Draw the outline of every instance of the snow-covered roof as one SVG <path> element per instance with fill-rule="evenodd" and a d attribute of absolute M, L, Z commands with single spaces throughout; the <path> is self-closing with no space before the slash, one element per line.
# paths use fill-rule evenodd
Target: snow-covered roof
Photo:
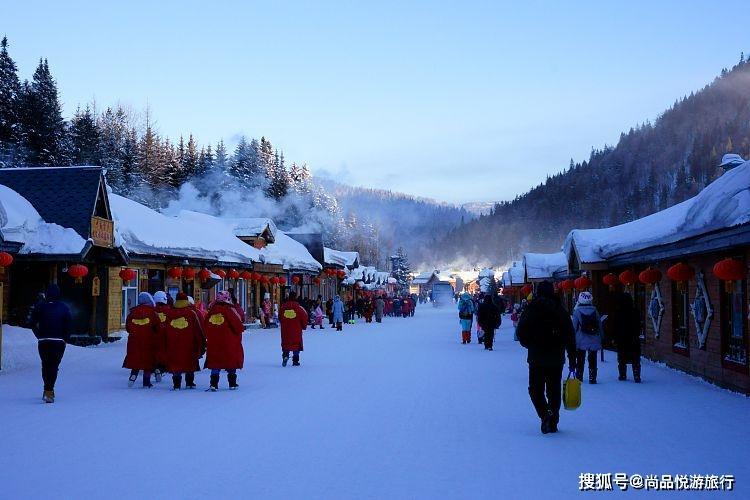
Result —
<path fill-rule="evenodd" d="M 616 226 L 601 229 L 573 230 L 567 236 L 562 249 L 568 257 L 575 250 L 581 263 L 592 263 L 603 262 L 615 256 L 675 242 L 703 234 L 744 224 L 750 222 L 750 161 L 743 164 L 725 173 L 692 198 L 664 210 L 634 221 Z"/>
<path fill-rule="evenodd" d="M 178 217 L 167 216 L 136 202 L 118 195 L 111 193 L 109 197 L 117 235 L 127 251 L 144 255 L 165 255 L 224 262 L 248 264 L 261 261 L 258 250 L 243 242 L 234 235 L 231 226 L 212 216 L 196 212 L 182 211 Z"/>
<path fill-rule="evenodd" d="M 359 258 L 359 253 L 357 252 L 335 250 L 324 246 L 324 260 L 326 264 L 336 265 L 344 267 L 350 267 L 350 268 L 356 264 Z"/>
<path fill-rule="evenodd" d="M 728 153 L 723 155 L 721 162 L 719 166 L 722 167 L 735 167 L 740 165 L 746 161 L 739 155 L 731 153 Z"/>
<path fill-rule="evenodd" d="M 262 234 L 266 231 L 270 232 L 271 236 L 275 239 L 278 229 L 273 220 L 269 218 L 223 218 L 221 219 L 232 225 L 235 236 L 240 237 L 256 237 Z"/>
<path fill-rule="evenodd" d="M 512 286 L 525 283 L 525 275 L 524 268 L 521 261 L 513 261 L 511 266 L 508 270 L 510 281 L 508 285 Z"/>
<path fill-rule="evenodd" d="M 322 268 L 321 264 L 312 256 L 305 246 L 292 238 L 284 232 L 279 230 L 276 234 L 275 242 L 261 249 L 260 253 L 265 262 L 281 264 L 285 270 L 294 271 L 298 271 L 319 272 Z"/>
<path fill-rule="evenodd" d="M 425 272 L 419 274 L 412 279 L 412 284 L 417 285 L 423 284 L 427 284 L 434 277 L 439 277 L 439 272 L 435 270 L 431 271 Z"/>
<path fill-rule="evenodd" d="M 23 244 L 18 253 L 23 254 L 72 255 L 81 254 L 87 242 L 75 230 L 51 223 L 45 222 L 31 203 L 15 191 L 4 185 L 0 185 L 0 231 L 5 240 Z"/>
<path fill-rule="evenodd" d="M 567 256 L 562 252 L 548 254 L 538 253 L 525 253 L 523 257 L 523 262 L 526 272 L 526 279 L 552 279 L 556 274 L 563 273 L 567 270 Z"/>

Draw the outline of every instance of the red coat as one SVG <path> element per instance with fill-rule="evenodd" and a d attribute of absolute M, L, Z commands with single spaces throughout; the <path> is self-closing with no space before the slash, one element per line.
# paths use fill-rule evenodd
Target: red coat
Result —
<path fill-rule="evenodd" d="M 308 322 L 308 316 L 305 310 L 295 301 L 288 301 L 283 303 L 279 311 L 279 318 L 281 333 L 281 342 L 282 350 L 287 351 L 303 351 L 303 346 L 302 331 L 306 329 Z"/>
<path fill-rule="evenodd" d="M 198 360 L 204 352 L 205 340 L 200 322 L 196 312 L 188 307 L 168 309 L 164 326 L 166 337 L 166 354 L 165 358 L 167 370 L 173 373 L 192 372 L 200 370 Z"/>
<path fill-rule="evenodd" d="M 153 371 L 156 365 L 161 335 L 161 323 L 155 309 L 148 305 L 138 305 L 130 310 L 126 320 L 126 331 L 128 332 L 127 353 L 122 367 L 134 370 Z"/>
<path fill-rule="evenodd" d="M 411 299 L 407 298 L 404 298 L 402 302 L 402 313 L 406 314 L 410 312 L 412 306 L 411 303 Z"/>
<path fill-rule="evenodd" d="M 162 328 L 160 328 L 158 342 L 158 346 L 156 354 L 158 364 L 164 366 L 166 365 L 166 355 L 167 351 L 166 338 L 166 332 L 164 327 L 166 320 L 167 314 L 171 309 L 170 305 L 159 303 L 155 306 L 155 310 L 161 322 Z"/>
<path fill-rule="evenodd" d="M 235 303 L 237 304 L 233 304 L 234 309 L 235 309 L 239 316 L 243 324 L 244 324 L 245 320 L 245 313 L 242 307 L 239 303 Z"/>
<path fill-rule="evenodd" d="M 244 325 L 234 306 L 221 302 L 216 302 L 208 312 L 204 324 L 204 331 L 206 336 L 207 346 L 206 360 L 204 367 L 211 369 L 242 369 L 244 360 L 244 353 L 242 343 L 242 334 L 244 330 Z"/>

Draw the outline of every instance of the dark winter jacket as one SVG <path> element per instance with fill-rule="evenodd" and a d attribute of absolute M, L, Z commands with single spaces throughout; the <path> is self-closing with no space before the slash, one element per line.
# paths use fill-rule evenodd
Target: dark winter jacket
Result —
<path fill-rule="evenodd" d="M 491 332 L 498 328 L 501 323 L 501 315 L 500 310 L 494 303 L 491 297 L 487 296 L 479 307 L 477 314 L 477 321 L 482 330 Z"/>
<path fill-rule="evenodd" d="M 639 311 L 634 306 L 632 298 L 629 294 L 622 293 L 615 299 L 615 306 L 607 321 L 611 326 L 611 330 L 615 343 L 619 357 L 623 362 L 630 363 L 637 361 L 640 357 L 641 353 L 640 334 L 641 328 Z"/>
<path fill-rule="evenodd" d="M 570 317 L 557 299 L 550 297 L 539 297 L 530 302 L 519 319 L 516 333 L 522 346 L 528 349 L 527 363 L 553 367 L 564 365 L 566 350 L 570 368 L 575 370 L 576 360 L 575 354 L 576 348 L 575 337 Z"/>
<path fill-rule="evenodd" d="M 38 339 L 52 339 L 61 340 L 67 342 L 70 336 L 71 320 L 71 312 L 67 305 L 59 301 L 61 295 L 59 287 L 52 283 L 48 288 L 46 294 L 47 302 L 36 305 L 32 314 L 31 323 L 31 327 L 33 332 Z"/>

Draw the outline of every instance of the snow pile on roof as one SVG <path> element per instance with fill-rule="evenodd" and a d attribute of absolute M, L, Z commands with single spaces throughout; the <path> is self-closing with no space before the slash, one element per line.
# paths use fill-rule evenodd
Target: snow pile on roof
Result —
<path fill-rule="evenodd" d="M 416 284 L 416 285 L 428 283 L 435 275 L 439 278 L 439 272 L 435 270 L 431 271 L 425 272 L 419 274 L 412 279 L 412 284 Z"/>
<path fill-rule="evenodd" d="M 181 211 L 178 217 L 167 216 L 129 199 L 110 192 L 109 198 L 116 230 L 127 251 L 144 255 L 166 255 L 223 262 L 248 264 L 260 260 L 258 250 L 239 240 L 228 225 L 221 223 L 219 218 L 197 212 Z"/>
<path fill-rule="evenodd" d="M 313 258 L 305 246 L 292 238 L 282 231 L 278 230 L 276 234 L 275 242 L 266 246 L 259 251 L 263 262 L 282 265 L 285 270 L 292 271 L 298 271 L 319 272 L 322 268 L 319 262 Z"/>
<path fill-rule="evenodd" d="M 512 265 L 508 270 L 510 281 L 508 285 L 512 286 L 525 283 L 525 274 L 523 266 L 521 262 L 517 261 L 513 261 Z"/>
<path fill-rule="evenodd" d="M 336 265 L 344 267 L 353 267 L 359 258 L 358 252 L 351 252 L 335 250 L 324 246 L 324 262 L 327 264 Z"/>
<path fill-rule="evenodd" d="M 580 261 L 584 263 L 600 262 L 612 257 L 622 254 L 671 243 L 717 230 L 733 227 L 750 222 L 750 162 L 745 162 L 740 166 L 727 172 L 704 189 L 694 197 L 664 210 L 634 221 L 609 228 L 580 230 L 572 230 L 566 238 L 563 249 L 566 255 L 570 255 L 574 247 Z"/>
<path fill-rule="evenodd" d="M 730 167 L 730 168 L 738 166 L 745 162 L 745 161 L 739 154 L 728 153 L 723 155 L 721 162 L 719 166 L 722 167 Z"/>
<path fill-rule="evenodd" d="M 523 264 L 525 267 L 527 279 L 550 279 L 554 277 L 556 273 L 563 273 L 567 271 L 567 258 L 564 252 L 551 253 L 553 254 L 531 253 L 525 253 L 523 257 Z"/>
<path fill-rule="evenodd" d="M 4 185 L 0 185 L 0 231 L 5 240 L 24 244 L 18 253 L 23 254 L 35 254 L 66 255 L 81 254 L 87 242 L 75 230 L 63 227 L 57 224 L 45 222 L 31 203 L 15 191 Z"/>
<path fill-rule="evenodd" d="M 390 273 L 386 272 L 379 271 L 375 273 L 375 282 L 379 285 L 384 285 L 388 283 L 388 279 L 390 278 Z"/>
<path fill-rule="evenodd" d="M 494 281 L 494 270 L 489 268 L 483 268 L 479 273 L 479 281 L 480 291 L 484 293 L 490 292 L 489 291 L 490 284 Z"/>
<path fill-rule="evenodd" d="M 269 218 L 223 218 L 221 219 L 232 226 L 235 236 L 240 237 L 255 237 L 261 235 L 264 231 L 268 230 L 275 239 L 278 230 L 273 220 Z"/>

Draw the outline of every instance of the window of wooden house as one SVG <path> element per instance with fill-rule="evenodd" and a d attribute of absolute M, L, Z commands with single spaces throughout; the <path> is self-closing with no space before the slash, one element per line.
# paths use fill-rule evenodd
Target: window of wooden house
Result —
<path fill-rule="evenodd" d="M 721 309 L 720 319 L 722 346 L 722 358 L 726 365 L 738 365 L 746 368 L 748 363 L 747 354 L 747 318 L 745 297 L 747 292 L 745 280 L 734 281 L 729 291 L 722 284 L 720 305 Z"/>
<path fill-rule="evenodd" d="M 672 283 L 672 320 L 673 348 L 674 352 L 687 355 L 689 354 L 689 336 L 690 314 L 690 303 L 688 289 L 680 290 L 676 283 Z"/>
<path fill-rule="evenodd" d="M 137 272 L 135 279 L 128 281 L 123 281 L 122 284 L 121 311 L 121 325 L 125 325 L 127 316 L 129 312 L 129 310 L 137 304 L 137 297 L 139 292 L 138 287 L 139 281 Z"/>

